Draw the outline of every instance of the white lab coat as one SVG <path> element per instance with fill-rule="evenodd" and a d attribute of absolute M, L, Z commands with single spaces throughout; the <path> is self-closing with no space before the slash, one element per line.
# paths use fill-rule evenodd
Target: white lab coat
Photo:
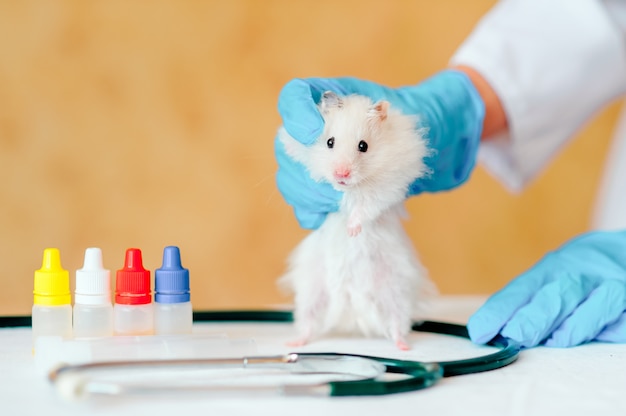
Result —
<path fill-rule="evenodd" d="M 503 0 L 498 3 L 481 21 L 451 59 L 451 64 L 462 64 L 475 68 L 492 86 L 500 98 L 508 118 L 510 133 L 481 143 L 479 162 L 509 189 L 518 191 L 541 170 L 558 151 L 595 112 L 626 93 L 626 0 Z M 626 229 L 626 107 L 615 133 L 598 196 L 592 227 L 598 229 Z"/>

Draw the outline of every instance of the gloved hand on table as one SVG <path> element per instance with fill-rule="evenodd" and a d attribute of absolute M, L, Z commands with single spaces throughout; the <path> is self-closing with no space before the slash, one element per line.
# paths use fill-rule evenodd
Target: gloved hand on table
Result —
<path fill-rule="evenodd" d="M 469 320 L 468 329 L 472 340 L 477 343 L 486 343 L 498 334 L 517 341 L 524 347 L 543 345 L 551 347 L 568 347 L 591 341 L 626 342 L 626 231 L 614 232 L 593 232 L 577 237 L 557 250 L 548 254 L 532 268 L 515 279 L 488 300 Z"/>
<path fill-rule="evenodd" d="M 416 128 L 426 128 L 426 137 L 433 152 L 424 160 L 431 171 L 428 176 L 417 180 L 410 186 L 409 195 L 452 189 L 466 181 L 474 166 L 482 129 L 485 110 L 481 97 L 466 75 L 457 71 L 450 70 L 441 72 L 417 85 L 395 89 L 352 78 L 321 78 L 295 79 L 286 84 L 280 93 L 278 107 L 285 128 L 290 135 L 304 144 L 312 144 L 323 131 L 324 123 L 316 105 L 324 91 L 332 91 L 340 95 L 358 94 L 368 96 L 374 101 L 384 99 L 404 113 L 420 116 L 420 124 Z M 287 202 L 294 207 L 297 219 L 302 227 L 312 229 L 318 228 L 323 222 L 327 214 L 338 209 L 341 194 L 328 183 L 318 183 L 312 180 L 304 166 L 288 157 L 281 142 L 276 138 L 275 151 L 279 167 L 277 178 L 278 187 Z"/>

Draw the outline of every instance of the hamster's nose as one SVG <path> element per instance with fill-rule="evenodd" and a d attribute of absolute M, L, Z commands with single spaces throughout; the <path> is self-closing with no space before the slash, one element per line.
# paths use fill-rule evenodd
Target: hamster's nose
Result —
<path fill-rule="evenodd" d="M 342 179 L 349 178 L 351 174 L 351 171 L 349 167 L 345 166 L 342 166 L 335 169 L 334 176 L 339 179 Z"/>

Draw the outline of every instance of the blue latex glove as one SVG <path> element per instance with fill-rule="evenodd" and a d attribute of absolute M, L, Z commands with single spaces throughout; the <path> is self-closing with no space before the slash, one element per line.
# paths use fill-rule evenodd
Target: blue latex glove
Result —
<path fill-rule="evenodd" d="M 593 340 L 609 342 L 626 342 L 626 238 L 626 231 L 614 232 L 593 232 L 577 237 L 556 251 L 549 253 L 535 266 L 515 279 L 504 288 L 489 299 L 469 320 L 468 327 L 471 339 L 477 343 L 486 343 L 499 333 L 518 342 L 525 347 L 532 347 L 542 344 L 552 347 L 569 347 Z"/>
<path fill-rule="evenodd" d="M 432 173 L 426 177 L 419 179 L 410 186 L 409 196 L 424 192 L 433 192 L 452 189 L 466 181 L 474 166 L 482 129 L 485 110 L 482 99 L 466 75 L 457 71 L 450 70 L 441 72 L 417 85 L 394 89 L 354 78 L 325 79 L 321 78 L 295 79 L 286 84 L 280 93 L 278 107 L 285 128 L 290 135 L 304 144 L 312 144 L 323 131 L 324 123 L 316 105 L 324 91 L 332 91 L 340 95 L 358 94 L 370 97 L 373 101 L 386 100 L 406 114 L 418 115 L 421 121 L 416 128 L 426 127 L 429 147 L 435 151 L 424 160 Z M 314 182 L 301 164 L 293 161 L 285 153 L 283 144 L 277 139 L 275 143 L 275 152 L 278 163 L 277 184 L 286 201 L 293 206 L 300 225 L 305 228 L 318 228 L 323 222 L 328 212 L 337 211 L 342 194 L 332 188 L 331 184 Z"/>

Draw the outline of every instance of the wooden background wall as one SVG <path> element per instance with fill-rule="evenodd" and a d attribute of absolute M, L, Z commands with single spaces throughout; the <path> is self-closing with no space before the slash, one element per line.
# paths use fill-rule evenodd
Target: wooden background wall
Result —
<path fill-rule="evenodd" d="M 293 77 L 352 75 L 392 86 L 413 84 L 445 67 L 448 59 L 493 1 L 355 0 L 60 1 L 1 1 L 0 9 L 0 314 L 29 314 L 32 303 L 32 272 L 40 267 L 43 248 L 59 247 L 63 264 L 72 273 L 81 266 L 85 247 L 102 247 L 106 267 L 114 271 L 122 267 L 125 248 L 141 247 L 147 269 L 159 268 L 163 246 L 178 245 L 192 276 L 192 300 L 197 309 L 264 306 L 289 301 L 274 285 L 289 252 L 305 234 L 275 188 L 273 138 L 280 121 L 275 105 L 280 88 Z M 412 198 L 408 203 L 411 218 L 406 227 L 441 293 L 490 293 L 536 261 L 547 250 L 586 229 L 612 126 L 618 114 L 615 104 L 593 120 L 546 171 L 521 195 L 510 195 L 479 167 L 467 185 L 454 192 Z"/>

